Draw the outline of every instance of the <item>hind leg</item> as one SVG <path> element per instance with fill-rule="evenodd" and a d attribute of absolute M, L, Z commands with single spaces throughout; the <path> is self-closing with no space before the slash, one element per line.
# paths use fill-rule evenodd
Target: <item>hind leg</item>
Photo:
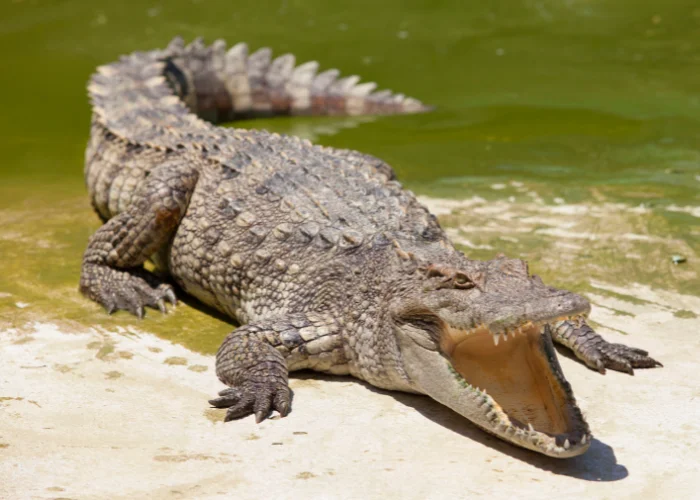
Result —
<path fill-rule="evenodd" d="M 144 317 L 144 307 L 153 307 L 165 312 L 165 301 L 175 304 L 176 298 L 171 286 L 163 283 L 153 275 L 142 268 L 143 263 L 153 254 L 164 246 L 172 236 L 185 212 L 198 177 L 196 169 L 176 163 L 167 163 L 153 169 L 126 211 L 111 219 L 91 237 L 83 258 L 80 285 L 81 292 L 89 298 L 102 305 L 110 313 L 116 310 L 126 310 L 139 317 Z"/>

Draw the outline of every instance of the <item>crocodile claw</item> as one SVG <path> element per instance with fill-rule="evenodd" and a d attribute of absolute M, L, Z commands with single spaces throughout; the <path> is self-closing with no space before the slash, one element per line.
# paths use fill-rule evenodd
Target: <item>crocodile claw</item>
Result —
<path fill-rule="evenodd" d="M 572 349 L 576 356 L 580 359 L 589 367 L 603 374 L 609 369 L 634 375 L 634 368 L 647 368 L 662 367 L 662 364 L 649 356 L 647 351 L 617 343 L 610 343 L 594 331 L 585 321 L 577 322 L 566 320 L 554 325 L 550 330 L 554 340 Z"/>
<path fill-rule="evenodd" d="M 214 408 L 228 408 L 224 421 L 226 422 L 243 418 L 251 414 L 255 415 L 256 423 L 260 423 L 269 417 L 273 410 L 277 411 L 281 417 L 287 416 L 290 409 L 290 391 L 287 385 L 274 388 L 264 384 L 246 381 L 240 387 L 230 388 L 219 392 L 219 397 L 208 401 Z"/>
<path fill-rule="evenodd" d="M 141 320 L 145 315 L 145 307 L 157 308 L 163 313 L 167 313 L 166 302 L 175 305 L 177 301 L 174 291 L 171 285 L 161 282 L 154 276 L 141 269 L 131 269 L 123 270 L 97 265 L 88 265 L 83 268 L 80 289 L 83 294 L 104 306 L 109 315 L 118 310 L 126 310 Z"/>
<path fill-rule="evenodd" d="M 177 304 L 177 298 L 174 292 L 172 287 L 170 285 L 164 284 L 165 285 L 162 285 L 166 287 L 164 297 L 171 305 L 176 306 Z"/>
<path fill-rule="evenodd" d="M 644 350 L 620 344 L 607 342 L 599 345 L 590 353 L 591 359 L 587 360 L 587 364 L 593 368 L 598 370 L 601 374 L 605 374 L 607 369 L 623 372 L 634 376 L 634 368 L 646 368 L 663 367 L 662 363 L 648 356 L 648 352 Z"/>
<path fill-rule="evenodd" d="M 218 395 L 221 397 L 209 400 L 209 404 L 216 408 L 227 408 L 232 406 L 241 398 L 240 391 L 234 388 L 229 388 L 219 392 Z"/>

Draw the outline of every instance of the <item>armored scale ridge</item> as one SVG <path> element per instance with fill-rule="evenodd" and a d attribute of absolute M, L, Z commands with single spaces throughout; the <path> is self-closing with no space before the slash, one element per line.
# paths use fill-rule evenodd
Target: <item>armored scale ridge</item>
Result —
<path fill-rule="evenodd" d="M 90 239 L 82 264 L 80 291 L 109 311 L 126 310 L 142 318 L 146 306 L 166 312 L 166 303 L 176 304 L 175 289 L 142 267 L 148 258 L 184 292 L 229 316 L 242 325 L 224 339 L 216 358 L 217 376 L 228 387 L 209 403 L 227 409 L 226 421 L 254 414 L 258 423 L 275 411 L 286 417 L 292 404 L 287 372 L 302 369 L 353 375 L 379 388 L 427 394 L 485 430 L 509 442 L 556 458 L 583 454 L 592 436 L 557 360 L 553 342 L 563 344 L 592 369 L 602 371 L 661 366 L 644 351 L 606 342 L 585 323 L 590 304 L 581 296 L 545 285 L 522 261 L 499 256 L 489 262 L 470 260 L 453 246 L 434 216 L 398 183 L 391 167 L 377 158 L 354 151 L 316 146 L 305 140 L 259 131 L 217 127 L 213 124 L 256 116 L 396 114 L 429 111 L 421 102 L 360 82 L 356 75 L 339 79 L 337 69 L 319 73 L 316 61 L 296 66 L 292 54 L 273 59 L 267 47 L 250 54 L 245 43 L 228 48 L 220 39 L 208 47 L 199 39 L 187 46 L 177 37 L 166 49 L 135 53 L 97 69 L 89 84 L 93 115 L 84 173 L 92 203 L 104 224 Z"/>

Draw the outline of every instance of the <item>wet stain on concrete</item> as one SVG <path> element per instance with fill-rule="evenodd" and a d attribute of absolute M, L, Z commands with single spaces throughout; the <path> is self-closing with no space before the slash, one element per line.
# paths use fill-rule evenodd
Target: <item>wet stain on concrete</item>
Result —
<path fill-rule="evenodd" d="M 203 411 L 203 415 L 209 420 L 214 423 L 223 422 L 226 414 L 226 410 L 224 409 L 213 408 L 209 408 Z"/>
<path fill-rule="evenodd" d="M 186 358 L 173 356 L 174 357 L 169 357 L 164 360 L 164 364 L 171 365 L 182 366 L 187 365 L 188 362 Z"/>
<path fill-rule="evenodd" d="M 311 472 L 305 471 L 298 473 L 295 477 L 295 479 L 307 480 L 310 479 L 317 477 L 316 474 L 315 474 Z"/>
<path fill-rule="evenodd" d="M 219 463 L 231 463 L 231 459 L 221 456 L 214 456 L 205 454 L 189 453 L 182 453 L 184 454 L 170 455 L 157 455 L 152 458 L 156 461 L 163 462 L 179 463 L 191 461 L 213 461 Z"/>

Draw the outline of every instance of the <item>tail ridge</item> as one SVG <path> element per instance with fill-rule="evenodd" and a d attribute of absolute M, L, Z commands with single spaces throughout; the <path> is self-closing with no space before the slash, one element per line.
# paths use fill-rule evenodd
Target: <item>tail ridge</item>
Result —
<path fill-rule="evenodd" d="M 247 43 L 239 43 L 228 48 L 223 40 L 217 40 L 207 47 L 199 37 L 187 46 L 181 37 L 176 37 L 163 52 L 165 57 L 174 64 L 166 65 L 166 76 L 174 85 L 182 100 L 201 117 L 213 122 L 227 121 L 250 117 L 282 115 L 368 115 L 418 113 L 433 109 L 414 98 L 386 90 L 376 91 L 376 82 L 361 82 L 359 75 L 341 77 L 338 69 L 329 69 L 319 73 L 320 64 L 316 61 L 310 61 L 297 65 L 294 54 L 284 54 L 274 58 L 271 48 L 263 47 L 250 54 Z"/>

